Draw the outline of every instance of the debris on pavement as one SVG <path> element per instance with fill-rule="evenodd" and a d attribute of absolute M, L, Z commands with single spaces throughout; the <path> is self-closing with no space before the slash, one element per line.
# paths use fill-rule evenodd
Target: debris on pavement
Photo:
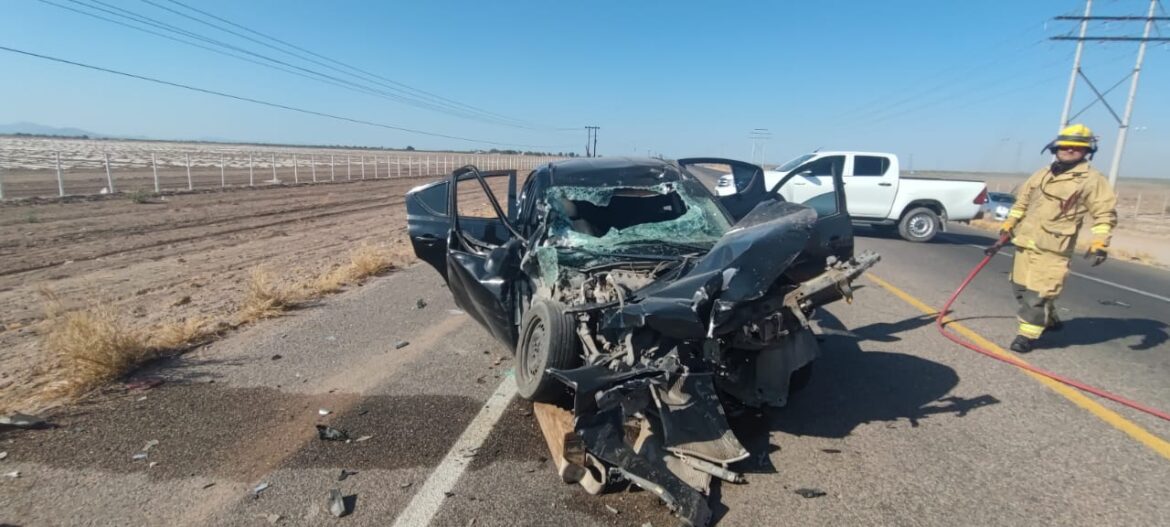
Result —
<path fill-rule="evenodd" d="M 144 452 L 135 453 L 132 457 L 133 460 L 138 461 L 144 460 L 148 458 L 148 454 Z"/>
<path fill-rule="evenodd" d="M 425 300 L 425 299 L 419 298 L 416 302 L 416 304 L 415 308 L 419 310 L 426 308 L 428 304 Z"/>
<path fill-rule="evenodd" d="M 22 472 L 18 471 L 13 471 L 4 474 L 5 477 L 14 478 L 19 478 Z"/>
<path fill-rule="evenodd" d="M 349 512 L 346 506 L 344 497 L 339 489 L 334 488 L 330 490 L 329 501 L 329 510 L 332 515 L 339 518 L 344 516 Z"/>
<path fill-rule="evenodd" d="M 283 358 L 284 357 L 280 354 L 275 354 L 271 356 L 271 360 L 279 360 Z"/>
<path fill-rule="evenodd" d="M 256 486 L 252 491 L 252 498 L 257 499 L 261 496 L 259 495 L 271 486 L 268 482 L 262 482 Z"/>
<path fill-rule="evenodd" d="M 270 524 L 276 525 L 280 521 L 282 517 L 278 514 L 267 514 L 263 516 Z"/>
<path fill-rule="evenodd" d="M 345 481 L 349 476 L 358 474 L 358 471 L 350 471 L 346 469 L 341 469 L 336 481 Z"/>
<path fill-rule="evenodd" d="M 832 454 L 837 454 L 842 453 L 842 451 L 838 449 L 825 448 L 827 449 L 821 449 L 822 452 Z"/>
<path fill-rule="evenodd" d="M 819 489 L 809 488 L 801 488 L 794 491 L 797 494 L 805 498 L 817 498 L 822 497 L 827 495 L 827 493 Z"/>
<path fill-rule="evenodd" d="M 216 483 L 214 482 L 210 482 L 202 486 L 201 490 L 205 490 L 210 488 L 216 485 Z"/>
<path fill-rule="evenodd" d="M 0 428 L 5 427 L 10 427 L 24 429 L 39 429 L 52 427 L 47 422 L 35 416 L 18 413 L 14 413 L 9 415 L 0 416 Z"/>
<path fill-rule="evenodd" d="M 451 315 L 462 315 L 466 313 L 462 310 L 458 309 L 448 309 L 447 312 Z"/>
<path fill-rule="evenodd" d="M 148 463 L 148 468 L 153 468 L 159 464 L 159 463 L 155 461 L 151 461 L 153 462 Z"/>
<path fill-rule="evenodd" d="M 404 482 L 399 485 L 399 487 L 403 489 L 408 488 L 411 486 L 412 486 L 412 482 Z"/>
<path fill-rule="evenodd" d="M 1114 306 L 1128 308 L 1132 306 L 1125 302 L 1118 300 L 1098 300 L 1099 304 L 1109 306 Z"/>
<path fill-rule="evenodd" d="M 616 515 L 620 514 L 619 510 L 607 504 L 606 503 L 605 507 L 609 512 Z"/>
<path fill-rule="evenodd" d="M 5 452 L 0 452 L 0 460 L 3 460 L 7 458 L 8 454 L 8 452 L 4 451 Z"/>
<path fill-rule="evenodd" d="M 361 436 L 353 441 L 358 443 L 370 440 L 373 436 L 371 435 L 363 435 L 365 436 Z"/>
<path fill-rule="evenodd" d="M 336 341 L 336 336 L 330 335 L 325 337 L 325 340 L 330 341 Z"/>
<path fill-rule="evenodd" d="M 150 449 L 159 444 L 159 440 L 153 439 L 146 442 L 142 450 L 144 453 L 149 451 Z"/>
<path fill-rule="evenodd" d="M 319 439 L 329 441 L 345 441 L 349 440 L 348 432 L 325 425 L 316 425 Z"/>
<path fill-rule="evenodd" d="M 409 342 L 404 340 L 400 340 L 395 343 L 394 347 L 397 351 L 397 349 L 401 349 L 409 345 Z"/>
<path fill-rule="evenodd" d="M 318 410 L 319 415 L 322 416 L 326 416 L 332 413 L 329 409 L 322 408 Z"/>

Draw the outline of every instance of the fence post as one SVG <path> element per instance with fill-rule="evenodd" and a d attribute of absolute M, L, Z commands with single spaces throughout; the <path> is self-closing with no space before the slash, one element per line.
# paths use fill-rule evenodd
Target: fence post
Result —
<path fill-rule="evenodd" d="M 347 155 L 347 181 L 353 180 L 352 179 L 352 163 L 351 156 Z"/>
<path fill-rule="evenodd" d="M 299 183 L 298 164 L 297 157 L 295 153 L 293 153 L 294 167 L 294 183 Z"/>
<path fill-rule="evenodd" d="M 249 171 L 249 186 L 254 186 L 254 175 L 253 154 L 249 152 L 249 165 L 248 163 Z"/>
<path fill-rule="evenodd" d="M 160 193 L 160 185 L 158 176 L 157 169 L 156 153 L 152 152 L 151 155 L 151 163 L 154 185 L 155 193 Z M 59 153 L 58 155 L 58 166 L 59 164 Z"/>
<path fill-rule="evenodd" d="M 377 179 L 378 177 L 378 163 L 376 155 L 373 158 L 374 166 L 374 170 L 373 179 Z"/>
<path fill-rule="evenodd" d="M 110 165 L 108 152 L 104 154 L 105 160 L 105 166 L 107 178 L 108 186 L 108 190 L 111 195 L 115 192 Z"/>
<path fill-rule="evenodd" d="M 360 157 L 361 161 L 361 179 L 365 181 L 365 160 L 364 155 Z"/>
<path fill-rule="evenodd" d="M 424 175 L 429 175 L 431 171 L 431 161 L 429 156 L 426 156 L 425 160 L 426 164 Z"/>
<path fill-rule="evenodd" d="M 185 155 L 186 170 L 188 182 L 188 190 L 193 190 L 193 184 L 191 172 L 190 158 L 189 153 Z"/>
<path fill-rule="evenodd" d="M 277 174 L 275 160 L 275 155 L 273 152 L 271 155 L 272 181 L 272 183 L 278 183 Z"/>
<path fill-rule="evenodd" d="M 396 175 L 397 177 L 401 177 L 401 159 L 396 157 L 395 159 Z"/>
<path fill-rule="evenodd" d="M 1142 198 L 1142 194 L 1143 193 L 1139 192 L 1134 211 L 1134 215 L 1137 219 L 1140 215 L 1140 210 Z"/>
<path fill-rule="evenodd" d="M 221 189 L 226 187 L 225 163 L 225 156 L 221 153 L 220 165 L 221 171 Z"/>
<path fill-rule="evenodd" d="M 330 160 L 330 173 L 331 177 L 330 179 L 331 181 L 335 181 L 335 156 L 331 153 Z"/>
<path fill-rule="evenodd" d="M 315 154 L 311 154 L 311 165 L 312 179 L 315 184 L 317 181 L 315 166 Z"/>
<path fill-rule="evenodd" d="M 60 155 L 59 151 L 55 153 L 56 157 L 56 171 L 59 194 L 59 197 L 64 197 L 65 195 L 64 187 L 63 182 L 63 177 L 60 160 Z"/>

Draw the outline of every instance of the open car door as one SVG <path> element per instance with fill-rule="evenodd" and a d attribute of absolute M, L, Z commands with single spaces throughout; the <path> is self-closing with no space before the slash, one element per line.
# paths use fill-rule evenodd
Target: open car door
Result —
<path fill-rule="evenodd" d="M 514 345 L 517 331 L 514 316 L 513 282 L 519 271 L 519 262 L 523 241 L 513 224 L 516 189 L 516 170 L 481 172 L 470 167 L 454 171 L 449 180 L 448 207 L 450 214 L 450 227 L 446 237 L 446 275 L 449 288 L 457 305 L 486 327 L 496 338 L 510 347 Z M 492 189 L 506 183 L 508 212 L 502 208 Z"/>
<path fill-rule="evenodd" d="M 798 259 L 789 269 L 788 274 L 798 281 L 803 281 L 823 272 L 830 256 L 842 261 L 852 258 L 854 250 L 853 228 L 846 206 L 846 195 L 841 172 L 837 171 L 829 176 L 834 181 L 831 187 L 827 185 L 824 192 L 802 198 L 801 204 L 811 208 L 817 212 L 818 218 L 807 245 Z M 786 186 L 799 182 L 797 171 L 793 171 L 771 188 L 765 188 L 764 170 L 756 165 L 740 161 L 718 158 L 689 158 L 678 160 L 679 164 L 698 177 L 703 177 L 702 171 L 711 172 L 711 167 L 729 167 L 736 187 L 735 195 L 719 196 L 720 201 L 736 222 L 765 200 L 784 200 Z"/>
<path fill-rule="evenodd" d="M 765 187 L 763 169 L 757 165 L 735 160 L 719 158 L 689 158 L 677 160 L 677 163 L 702 181 L 716 180 L 727 171 L 731 172 L 736 188 L 736 193 L 725 196 L 717 196 L 721 203 L 732 217 L 734 221 L 738 221 L 748 214 L 756 205 L 770 197 Z"/>

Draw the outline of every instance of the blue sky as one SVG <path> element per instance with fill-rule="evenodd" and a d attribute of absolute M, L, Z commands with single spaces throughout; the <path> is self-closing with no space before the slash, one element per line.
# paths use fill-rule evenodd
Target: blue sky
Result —
<path fill-rule="evenodd" d="M 1046 160 L 1038 151 L 1056 132 L 1075 45 L 1046 39 L 1073 30 L 1073 23 L 1051 21 L 1051 16 L 1081 13 L 1080 0 L 949 2 L 930 1 L 720 2 L 351 2 L 183 0 L 189 5 L 392 80 L 532 125 L 522 128 L 470 120 L 332 86 L 138 32 L 32 0 L 4 0 L 0 45 L 304 108 L 449 135 L 556 150 L 583 150 L 585 124 L 600 124 L 599 151 L 604 155 L 659 153 L 671 157 L 711 154 L 750 159 L 752 128 L 769 128 L 766 159 L 775 163 L 814 148 L 892 151 L 918 169 L 1031 170 Z M 217 137 L 251 141 L 469 149 L 488 145 L 416 135 L 288 112 L 0 52 L 0 123 L 26 121 L 120 135 L 183 138 Z M 1165 44 L 1148 48 L 1122 177 L 1170 177 L 1160 156 L 1170 140 L 1170 55 Z M 197 23 L 138 0 L 100 1 L 311 69 L 324 69 Z M 1131 70 L 1137 44 L 1087 45 L 1084 68 L 1102 90 Z M 1106 169 L 1116 140 L 1116 125 L 1100 106 L 1081 117 L 1103 138 L 1097 165 Z M 1148 4 L 1140 0 L 1097 0 L 1094 14 L 1143 14 Z M 1094 35 L 1140 30 L 1141 23 L 1095 27 Z M 1087 86 L 1079 85 L 1074 111 L 1092 100 Z M 1115 90 L 1112 101 L 1120 113 L 1128 83 Z M 71 0 L 51 1 L 82 9 Z M 167 0 L 150 0 L 181 11 Z"/>

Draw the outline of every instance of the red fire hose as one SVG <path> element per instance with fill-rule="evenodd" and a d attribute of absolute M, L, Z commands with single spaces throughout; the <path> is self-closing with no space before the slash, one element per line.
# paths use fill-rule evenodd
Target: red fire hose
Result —
<path fill-rule="evenodd" d="M 947 301 L 937 316 L 936 325 L 941 334 L 950 340 L 966 348 L 991 358 L 1056 381 L 1164 420 L 1170 421 L 1170 414 L 1083 383 L 1044 369 L 1036 367 L 1011 357 L 998 354 L 963 339 L 958 335 L 946 330 L 946 316 L 950 311 L 952 305 L 964 290 L 1008 241 L 1008 237 L 1004 236 L 985 251 L 985 257 L 971 272 Z"/>

